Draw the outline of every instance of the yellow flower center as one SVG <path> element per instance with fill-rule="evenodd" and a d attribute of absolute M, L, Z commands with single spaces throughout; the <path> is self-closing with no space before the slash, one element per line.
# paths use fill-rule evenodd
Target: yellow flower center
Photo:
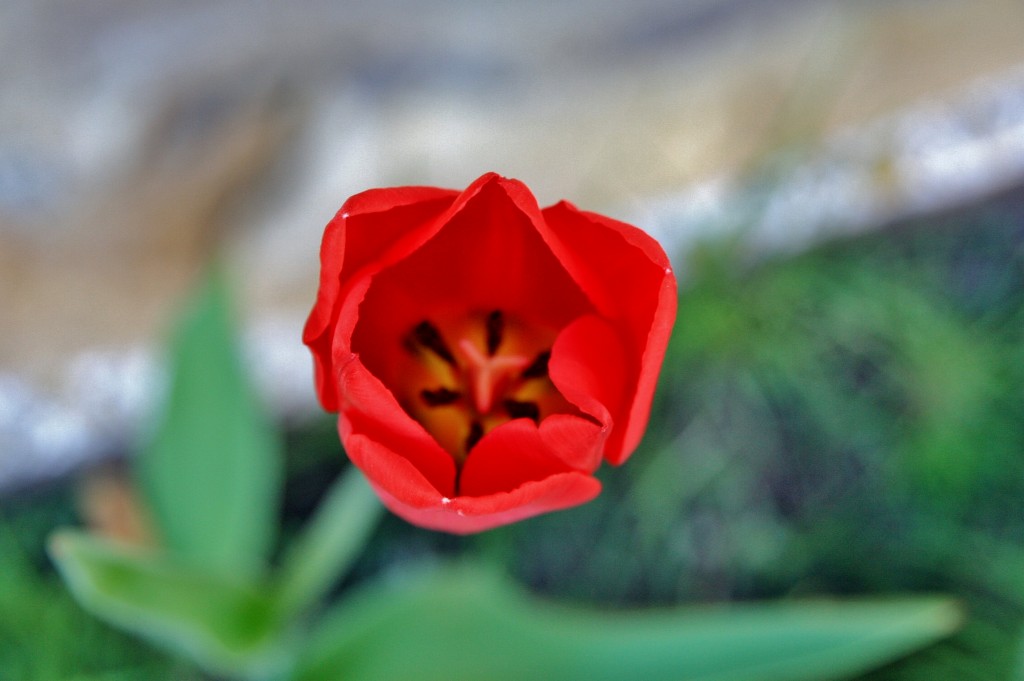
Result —
<path fill-rule="evenodd" d="M 412 361 L 403 373 L 404 385 L 396 392 L 406 411 L 423 425 L 460 466 L 483 435 L 499 425 L 515 418 L 529 418 L 539 423 L 546 415 L 575 411 L 549 381 L 547 368 L 554 333 L 526 325 L 498 310 L 489 312 L 425 320 L 417 324 L 402 341 Z"/>

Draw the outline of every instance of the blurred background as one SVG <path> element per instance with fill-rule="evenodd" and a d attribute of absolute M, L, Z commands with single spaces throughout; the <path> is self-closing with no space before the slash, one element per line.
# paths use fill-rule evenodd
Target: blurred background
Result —
<path fill-rule="evenodd" d="M 228 262 L 242 313 L 249 364 L 289 443 L 287 517 L 298 523 L 343 464 L 332 420 L 318 413 L 301 329 L 315 292 L 322 227 L 349 195 L 373 186 L 424 184 L 460 188 L 490 169 L 526 181 L 544 205 L 563 199 L 637 224 L 660 238 L 676 262 L 683 290 L 678 321 L 648 439 L 626 468 L 604 473 L 607 494 L 583 508 L 465 540 L 439 536 L 387 520 L 364 560 L 363 575 L 405 562 L 470 552 L 501 563 L 523 583 L 553 597 L 620 605 L 785 597 L 803 594 L 955 593 L 967 601 L 974 618 L 957 639 L 871 678 L 1016 678 L 1024 608 L 1024 5 L 1014 0 L 911 0 L 848 2 L 809 0 L 466 1 L 454 0 L 309 3 L 7 0 L 0 2 L 0 466 L 0 517 L 37 573 L 23 598 L 58 599 L 40 546 L 46 530 L 76 520 L 81 484 L 102 463 L 129 458 L 164 383 L 159 350 L 178 305 L 215 255 Z M 117 645 L 99 662 L 83 643 L 78 664 L 101 670 L 121 665 Z M 51 635 L 81 631 L 71 603 Z"/>

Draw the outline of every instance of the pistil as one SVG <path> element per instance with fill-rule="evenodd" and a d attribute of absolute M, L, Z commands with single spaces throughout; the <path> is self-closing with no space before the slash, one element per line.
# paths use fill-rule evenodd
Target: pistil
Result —
<path fill-rule="evenodd" d="M 484 355 L 471 340 L 464 338 L 459 341 L 458 347 L 467 364 L 466 370 L 469 380 L 469 387 L 477 414 L 484 415 L 491 413 L 496 393 L 504 387 L 508 380 L 509 374 L 518 372 L 530 364 L 531 358 L 518 355 Z"/>

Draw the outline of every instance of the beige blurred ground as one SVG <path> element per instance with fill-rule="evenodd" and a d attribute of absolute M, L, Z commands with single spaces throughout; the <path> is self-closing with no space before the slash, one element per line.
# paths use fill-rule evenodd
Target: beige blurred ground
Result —
<path fill-rule="evenodd" d="M 1024 65 L 1024 5 L 1016 0 L 906 0 L 890 2 L 746 2 L 734 0 L 524 3 L 402 2 L 248 11 L 238 2 L 191 3 L 106 1 L 85 5 L 25 0 L 0 7 L 0 56 L 8 66 L 0 102 L 0 195 L 6 158 L 9 196 L 0 203 L 0 371 L 16 374 L 44 392 L 60 389 L 71 360 L 85 350 L 146 346 L 159 337 L 182 294 L 217 247 L 226 248 L 252 319 L 276 315 L 297 325 L 313 298 L 321 227 L 347 196 L 370 186 L 417 183 L 460 187 L 491 169 L 528 181 L 544 204 L 565 197 L 584 207 L 612 212 L 684 189 L 696 182 L 742 172 L 779 149 L 810 149 L 840 129 L 863 124 L 924 99 L 953 97 L 971 83 Z"/>

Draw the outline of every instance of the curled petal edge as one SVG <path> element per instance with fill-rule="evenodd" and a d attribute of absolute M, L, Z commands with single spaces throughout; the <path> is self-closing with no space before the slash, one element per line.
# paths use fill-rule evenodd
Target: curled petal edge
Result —
<path fill-rule="evenodd" d="M 599 424 L 605 439 L 616 428 L 615 415 L 621 410 L 621 403 L 627 380 L 627 365 L 626 350 L 615 328 L 598 315 L 584 315 L 571 323 L 560 332 L 553 346 L 549 367 L 549 374 L 553 383 L 563 396 Z"/>
<path fill-rule="evenodd" d="M 620 410 L 611 408 L 611 415 L 616 421 L 614 432 L 609 437 L 605 459 L 614 466 L 623 463 L 637 447 L 646 428 L 656 383 L 674 323 L 677 305 L 677 285 L 670 261 L 658 242 L 649 235 L 634 226 L 595 213 L 578 210 L 571 202 L 563 201 L 542 210 L 545 220 L 542 235 L 556 255 L 573 277 L 588 294 L 600 312 L 610 320 L 628 319 L 628 300 L 621 299 L 621 291 L 608 286 L 593 264 L 582 258 L 571 245 L 578 242 L 591 229 L 602 229 L 619 237 L 623 246 L 637 251 L 636 266 L 656 280 L 657 286 L 650 289 L 653 305 L 649 316 L 631 321 L 631 340 L 627 343 L 631 354 L 636 353 L 639 359 L 627 367 L 628 385 L 623 388 Z"/>

